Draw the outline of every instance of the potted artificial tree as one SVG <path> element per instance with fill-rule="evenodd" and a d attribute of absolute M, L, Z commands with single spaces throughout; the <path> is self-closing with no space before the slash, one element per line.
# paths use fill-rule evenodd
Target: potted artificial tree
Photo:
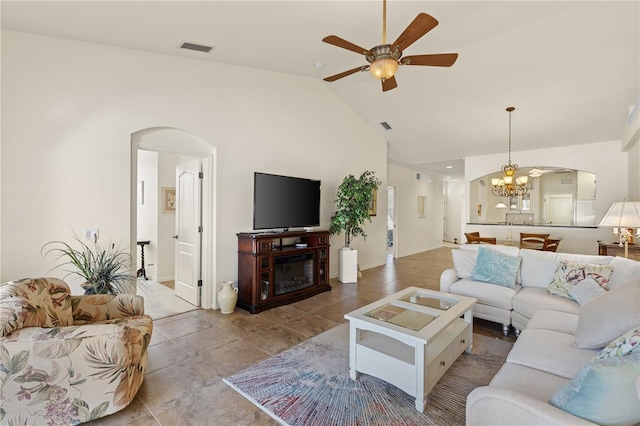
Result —
<path fill-rule="evenodd" d="M 338 188 L 336 201 L 336 213 L 331 217 L 329 233 L 334 234 L 344 233 L 346 245 L 339 250 L 339 281 L 344 282 L 357 282 L 357 250 L 351 249 L 350 244 L 354 238 L 361 236 L 366 240 L 367 235 L 364 231 L 363 226 L 366 220 L 370 220 L 370 211 L 374 198 L 374 194 L 382 182 L 375 177 L 374 171 L 364 171 L 358 179 L 352 175 L 346 176 Z"/>
<path fill-rule="evenodd" d="M 106 248 L 96 241 L 89 244 L 83 242 L 74 232 L 74 236 L 79 245 L 78 249 L 63 241 L 52 241 L 46 244 L 43 248 L 44 255 L 55 254 L 57 260 L 64 261 L 53 269 L 70 264 L 75 270 L 66 270 L 67 275 L 78 275 L 86 281 L 82 285 L 86 295 L 93 294 L 111 294 L 128 293 L 135 289 L 137 283 L 136 276 L 130 273 L 131 257 L 128 253 L 116 247 L 111 242 Z"/>

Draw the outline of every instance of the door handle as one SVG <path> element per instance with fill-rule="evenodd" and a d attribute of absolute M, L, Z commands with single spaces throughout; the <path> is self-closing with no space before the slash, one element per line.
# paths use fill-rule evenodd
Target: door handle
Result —
<path fill-rule="evenodd" d="M 178 239 L 178 235 L 176 234 L 177 235 L 173 235 L 172 238 L 177 239 Z"/>

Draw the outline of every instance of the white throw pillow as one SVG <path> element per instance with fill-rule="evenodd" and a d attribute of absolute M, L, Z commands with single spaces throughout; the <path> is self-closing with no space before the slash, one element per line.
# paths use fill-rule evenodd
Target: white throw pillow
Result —
<path fill-rule="evenodd" d="M 477 255 L 477 251 L 473 251 L 456 249 L 452 249 L 452 258 L 455 270 L 458 277 L 462 279 L 469 279 L 475 267 L 476 263 Z"/>
<path fill-rule="evenodd" d="M 588 349 L 602 349 L 617 337 L 628 331 L 640 326 L 640 278 L 616 288 L 582 306 L 579 312 L 578 323 L 574 338 L 575 347 Z"/>
<path fill-rule="evenodd" d="M 634 260 L 621 257 L 614 257 L 611 261 L 610 265 L 615 269 L 610 278 L 608 287 L 610 291 L 620 285 L 627 283 L 631 281 L 640 279 L 640 262 Z"/>
<path fill-rule="evenodd" d="M 606 294 L 606 290 L 601 287 L 593 278 L 588 278 L 581 281 L 576 285 L 574 287 L 570 288 L 568 292 L 570 296 L 582 306 L 599 296 Z"/>

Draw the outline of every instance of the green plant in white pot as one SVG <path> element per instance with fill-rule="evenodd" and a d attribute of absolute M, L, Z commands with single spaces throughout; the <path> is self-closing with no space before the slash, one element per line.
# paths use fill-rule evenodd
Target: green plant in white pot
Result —
<path fill-rule="evenodd" d="M 51 254 L 56 256 L 56 260 L 65 260 L 54 268 L 72 266 L 75 270 L 66 270 L 65 278 L 70 275 L 78 275 L 86 281 L 81 285 L 87 294 L 114 294 L 126 293 L 136 288 L 137 281 L 136 276 L 130 273 L 130 268 L 132 264 L 132 258 L 130 254 L 116 247 L 113 243 L 109 243 L 106 248 L 96 241 L 88 244 L 84 242 L 74 233 L 74 237 L 79 244 L 79 248 L 75 248 L 63 241 L 52 241 L 45 244 L 42 249 L 45 256 Z"/>
<path fill-rule="evenodd" d="M 351 174 L 345 177 L 338 188 L 336 201 L 336 212 L 331 218 L 329 230 L 331 234 L 337 234 L 344 233 L 345 239 L 345 245 L 339 252 L 339 281 L 344 282 L 357 282 L 357 251 L 350 248 L 351 241 L 360 235 L 366 240 L 367 236 L 363 227 L 366 221 L 371 221 L 370 212 L 375 194 L 382 182 L 376 178 L 374 171 L 365 171 L 357 178 Z"/>

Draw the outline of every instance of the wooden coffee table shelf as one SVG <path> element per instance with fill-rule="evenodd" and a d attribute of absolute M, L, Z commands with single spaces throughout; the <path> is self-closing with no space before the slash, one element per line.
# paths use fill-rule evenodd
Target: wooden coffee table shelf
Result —
<path fill-rule="evenodd" d="M 416 410 L 423 412 L 426 405 L 427 395 L 439 380 L 463 351 L 470 352 L 472 347 L 473 325 L 472 308 L 477 299 L 413 287 L 406 289 L 345 315 L 350 322 L 350 375 L 353 380 L 357 379 L 359 373 L 372 375 L 396 386 L 414 397 Z M 412 322 L 407 326 L 399 325 L 370 316 L 373 311 L 385 309 L 385 305 L 408 312 L 402 313 L 424 318 L 430 315 L 436 317 L 423 327 L 417 330 L 412 329 Z M 413 295 L 442 300 L 446 308 L 441 309 L 400 300 Z"/>

